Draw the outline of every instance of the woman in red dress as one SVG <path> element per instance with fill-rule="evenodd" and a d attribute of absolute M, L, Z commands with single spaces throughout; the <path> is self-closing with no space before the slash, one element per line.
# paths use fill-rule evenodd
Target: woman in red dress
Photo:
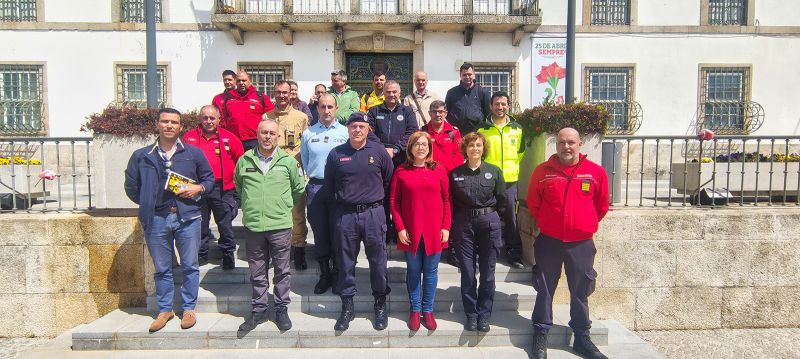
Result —
<path fill-rule="evenodd" d="M 451 219 L 451 214 L 448 177 L 443 167 L 437 165 L 432 159 L 432 145 L 430 135 L 424 132 L 416 132 L 410 136 L 406 150 L 407 161 L 396 169 L 391 183 L 390 198 L 390 207 L 393 220 L 398 233 L 397 248 L 405 253 L 407 265 L 407 285 L 411 309 L 408 324 L 409 329 L 418 330 L 421 322 L 428 330 L 435 330 L 437 325 L 433 313 L 433 304 L 438 278 L 438 265 L 443 247 L 447 249 Z"/>

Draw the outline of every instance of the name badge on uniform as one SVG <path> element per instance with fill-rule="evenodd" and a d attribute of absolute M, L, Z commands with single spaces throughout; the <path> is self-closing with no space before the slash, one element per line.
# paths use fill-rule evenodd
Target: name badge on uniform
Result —
<path fill-rule="evenodd" d="M 310 139 L 312 140 L 309 142 L 313 143 L 318 142 L 321 140 L 317 138 L 314 139 Z"/>
<path fill-rule="evenodd" d="M 485 173 L 484 175 L 485 179 L 487 179 L 488 180 L 493 178 L 493 175 L 490 173 Z"/>
<path fill-rule="evenodd" d="M 591 186 L 591 181 L 587 179 L 581 181 L 581 191 L 584 192 L 590 192 Z"/>
<path fill-rule="evenodd" d="M 453 180 L 456 181 L 464 181 L 465 178 L 463 177 L 454 177 Z"/>
<path fill-rule="evenodd" d="M 381 120 L 385 118 L 383 115 L 379 115 L 375 117 L 379 120 Z"/>
<path fill-rule="evenodd" d="M 255 168 L 246 168 L 245 171 L 248 172 L 256 172 L 259 171 Z"/>
<path fill-rule="evenodd" d="M 323 143 L 328 143 L 329 139 L 328 135 L 327 137 L 326 135 L 323 140 Z"/>
<path fill-rule="evenodd" d="M 371 154 L 368 159 L 369 164 L 374 164 L 375 162 L 374 158 Z"/>
<path fill-rule="evenodd" d="M 218 147 L 214 149 L 215 154 L 219 155 L 220 153 L 220 151 Z"/>
<path fill-rule="evenodd" d="M 251 110 L 255 110 L 255 104 L 251 102 L 250 104 L 250 108 Z"/>
<path fill-rule="evenodd" d="M 339 158 L 339 162 L 346 162 L 351 160 L 353 158 L 349 157 L 341 157 L 343 158 Z"/>
<path fill-rule="evenodd" d="M 402 121 L 404 120 L 404 116 L 403 115 L 399 115 L 396 117 L 398 121 Z"/>

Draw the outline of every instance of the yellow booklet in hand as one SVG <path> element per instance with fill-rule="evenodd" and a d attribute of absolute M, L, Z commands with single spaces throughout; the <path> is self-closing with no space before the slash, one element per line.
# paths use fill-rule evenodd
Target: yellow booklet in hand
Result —
<path fill-rule="evenodd" d="M 167 180 L 164 189 L 171 191 L 176 194 L 181 190 L 185 188 L 189 184 L 195 184 L 195 181 L 174 171 L 169 171 Z"/>

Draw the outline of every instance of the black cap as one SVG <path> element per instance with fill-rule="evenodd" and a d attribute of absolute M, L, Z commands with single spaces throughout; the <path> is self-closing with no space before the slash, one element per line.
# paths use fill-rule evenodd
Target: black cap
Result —
<path fill-rule="evenodd" d="M 357 122 L 361 122 L 368 123 L 367 117 L 366 113 L 362 112 L 355 112 L 351 114 L 345 124 L 349 126 L 352 123 Z"/>

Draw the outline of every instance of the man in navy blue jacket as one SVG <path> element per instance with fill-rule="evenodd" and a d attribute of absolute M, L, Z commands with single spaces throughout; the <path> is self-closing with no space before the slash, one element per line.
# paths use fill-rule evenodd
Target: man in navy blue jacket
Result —
<path fill-rule="evenodd" d="M 172 261 L 175 246 L 178 250 L 183 274 L 181 292 L 183 313 L 181 323 L 183 329 L 191 328 L 196 322 L 195 308 L 199 290 L 199 272 L 198 255 L 200 240 L 200 196 L 214 190 L 214 175 L 206 158 L 199 148 L 184 144 L 178 139 L 182 128 L 180 111 L 164 107 L 158 113 L 157 127 L 158 137 L 156 143 L 135 151 L 129 160 L 125 175 L 125 190 L 128 197 L 139 206 L 139 219 L 144 229 L 145 239 L 155 267 L 154 277 L 160 313 L 148 330 L 152 332 L 160 331 L 173 316 L 173 296 L 174 286 L 172 272 Z M 187 178 L 192 182 L 176 186 L 175 190 L 164 189 L 172 172 Z"/>

